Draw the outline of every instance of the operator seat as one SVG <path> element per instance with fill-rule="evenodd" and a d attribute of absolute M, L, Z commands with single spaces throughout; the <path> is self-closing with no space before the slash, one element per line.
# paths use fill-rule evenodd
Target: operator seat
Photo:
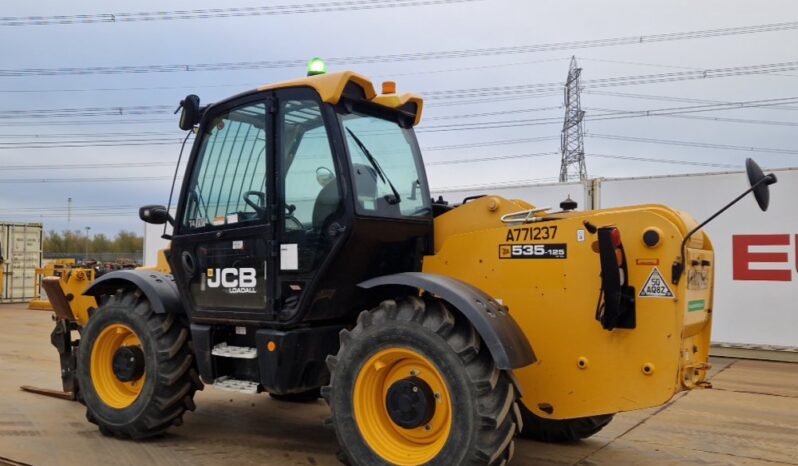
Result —
<path fill-rule="evenodd" d="M 338 210 L 341 203 L 338 188 L 338 179 L 334 178 L 323 187 L 319 193 L 315 201 L 312 217 L 312 228 L 317 231 L 322 230 L 328 218 L 334 214 Z"/>

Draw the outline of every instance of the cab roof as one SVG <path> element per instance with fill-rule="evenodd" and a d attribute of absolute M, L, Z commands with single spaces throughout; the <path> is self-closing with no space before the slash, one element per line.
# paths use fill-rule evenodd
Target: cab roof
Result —
<path fill-rule="evenodd" d="M 300 87 L 311 87 L 319 94 L 322 101 L 333 104 L 337 104 L 349 85 L 353 85 L 359 87 L 365 99 L 379 105 L 408 112 L 415 116 L 414 125 L 420 123 L 422 112 L 423 100 L 419 95 L 408 93 L 399 93 L 377 94 L 371 81 L 363 75 L 350 71 L 326 73 L 258 87 L 256 91 L 264 91 Z"/>

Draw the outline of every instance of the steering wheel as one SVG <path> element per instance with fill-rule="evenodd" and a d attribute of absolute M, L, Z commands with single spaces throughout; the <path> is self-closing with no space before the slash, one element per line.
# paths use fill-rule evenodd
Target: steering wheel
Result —
<path fill-rule="evenodd" d="M 266 214 L 266 209 L 264 206 L 266 202 L 265 199 L 265 193 L 258 191 L 249 191 L 244 194 L 243 198 L 246 204 L 252 208 L 258 215 L 262 217 Z M 249 198 L 253 197 L 257 198 L 257 203 Z"/>

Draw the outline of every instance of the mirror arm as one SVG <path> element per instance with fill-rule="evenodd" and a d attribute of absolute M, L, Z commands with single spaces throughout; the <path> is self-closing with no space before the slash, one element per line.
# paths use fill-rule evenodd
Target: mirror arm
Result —
<path fill-rule="evenodd" d="M 772 174 L 769 174 L 756 183 L 714 214 L 691 230 L 688 233 L 684 238 L 680 247 L 681 255 L 680 260 L 673 263 L 672 270 L 672 284 L 677 286 L 685 269 L 686 259 L 686 244 L 693 235 L 702 228 L 749 194 L 756 188 L 763 183 L 772 184 L 771 180 Z"/>

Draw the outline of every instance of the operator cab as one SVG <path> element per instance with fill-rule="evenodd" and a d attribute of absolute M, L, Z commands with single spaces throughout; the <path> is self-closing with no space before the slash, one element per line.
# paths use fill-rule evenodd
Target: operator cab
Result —
<path fill-rule="evenodd" d="M 392 273 L 421 270 L 421 259 L 429 250 L 432 234 L 432 212 L 428 185 L 413 127 L 420 119 L 422 101 L 416 95 L 390 93 L 377 95 L 368 79 L 351 72 L 318 75 L 285 83 L 263 87 L 202 108 L 194 95 L 183 100 L 182 128 L 198 126 L 180 195 L 168 259 L 187 310 L 195 322 L 290 326 L 299 322 L 343 320 L 358 310 L 358 282 Z"/>

